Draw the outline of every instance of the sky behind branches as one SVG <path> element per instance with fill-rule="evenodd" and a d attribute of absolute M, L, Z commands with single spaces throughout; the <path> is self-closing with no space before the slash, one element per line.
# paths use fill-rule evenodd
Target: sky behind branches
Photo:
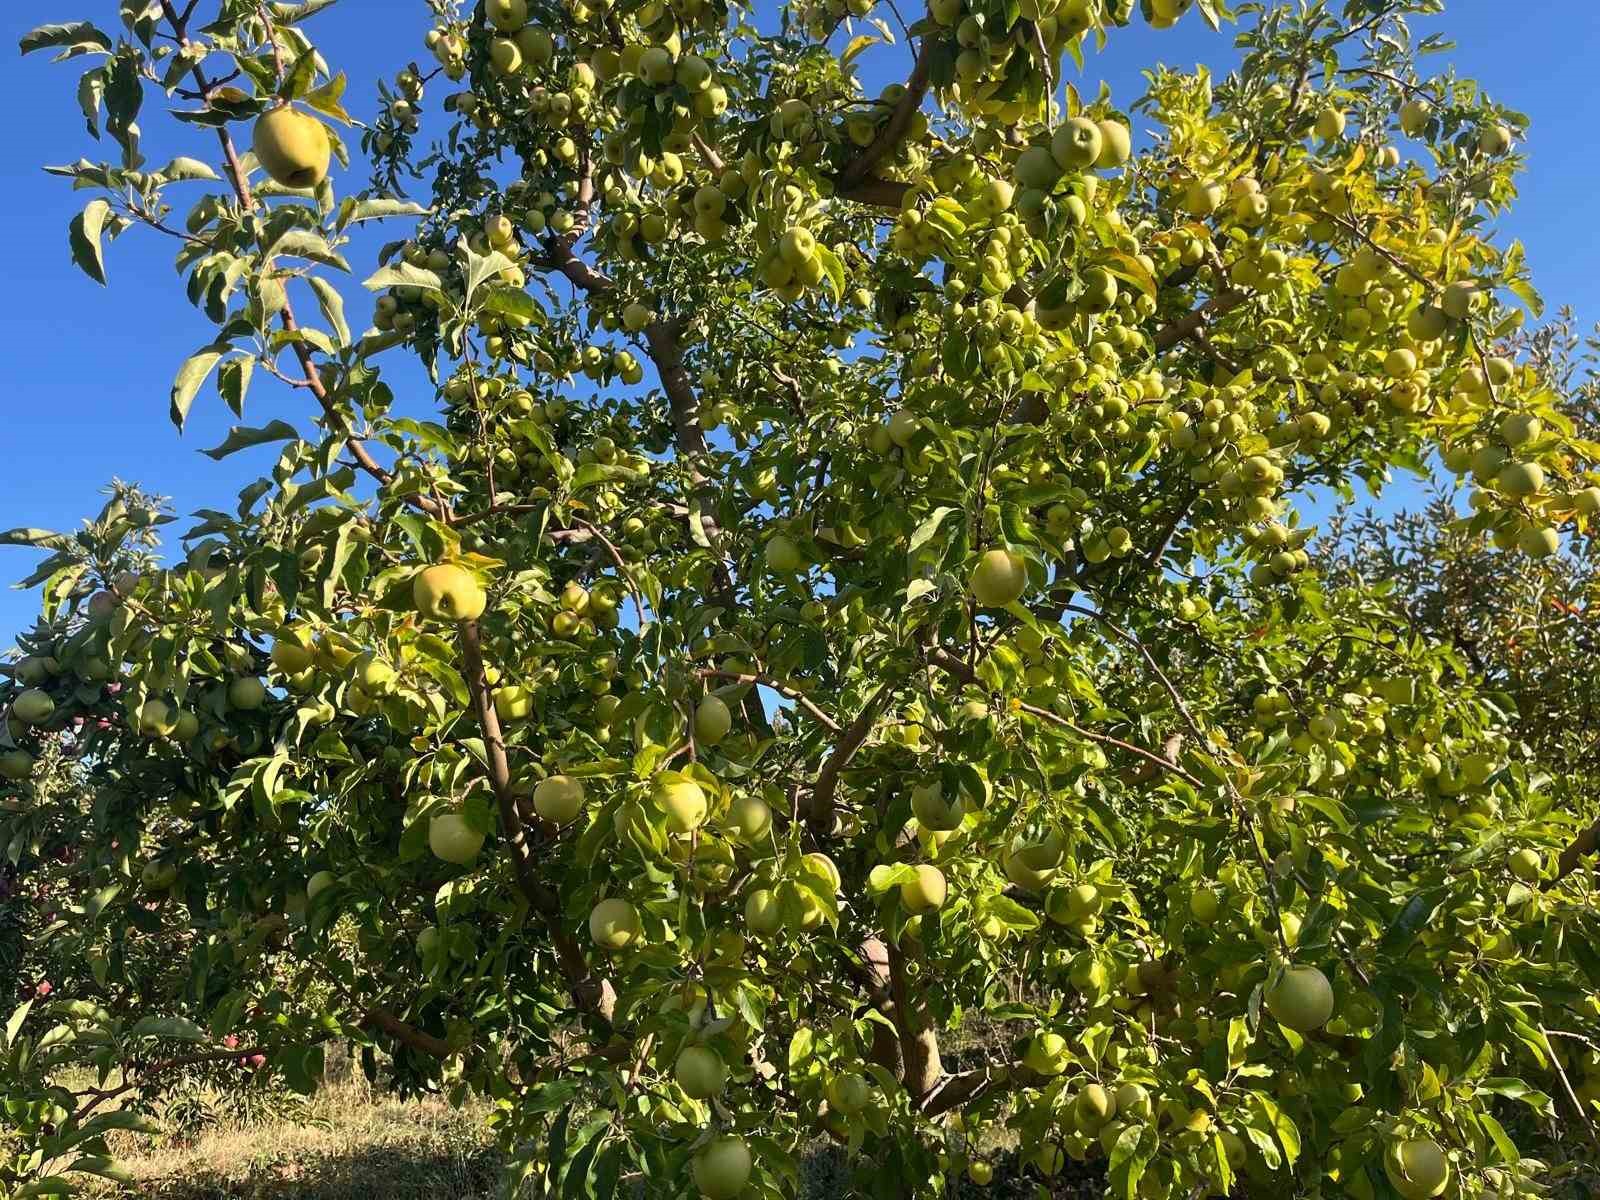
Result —
<path fill-rule="evenodd" d="M 180 518 L 201 507 L 232 508 L 238 490 L 272 464 L 275 448 L 242 453 L 216 463 L 198 452 L 222 442 L 233 419 L 211 386 L 203 390 L 181 438 L 167 420 L 168 393 L 178 364 L 212 338 L 213 325 L 188 304 L 173 266 L 174 242 L 143 229 L 131 230 L 105 249 L 110 288 L 92 283 L 68 259 L 66 226 L 88 198 L 41 170 L 42 164 L 111 157 L 114 145 L 89 138 L 73 94 L 84 60 L 55 65 L 38 53 L 0 68 L 0 105 L 10 116 L 0 143 L 0 215 L 14 242 L 0 295 L 0 375 L 8 393 L 0 403 L 0 530 L 22 525 L 69 531 L 101 505 L 100 489 L 115 475 L 172 498 Z M 1571 303 L 1584 330 L 1600 319 L 1600 235 L 1595 231 L 1600 159 L 1595 150 L 1600 101 L 1593 74 L 1600 57 L 1600 6 L 1583 0 L 1532 0 L 1517 7 L 1514 22 L 1497 0 L 1452 0 L 1444 17 L 1417 24 L 1418 34 L 1447 31 L 1458 47 L 1431 61 L 1480 80 L 1494 97 L 1533 118 L 1521 198 L 1500 230 L 1525 242 L 1535 282 L 1551 309 Z M 372 117 L 377 103 L 374 81 L 414 59 L 432 65 L 421 43 L 428 13 L 421 0 L 343 0 L 307 26 L 327 59 L 351 79 L 345 105 L 359 118 Z M 1088 98 L 1105 79 L 1118 106 L 1128 108 L 1144 89 L 1140 72 L 1158 61 L 1180 68 L 1203 62 L 1220 75 L 1238 61 L 1229 29 L 1216 35 L 1193 13 L 1176 29 L 1159 33 L 1136 23 L 1067 77 Z M 17 39 L 37 20 L 90 19 L 114 29 L 116 7 L 108 0 L 52 0 L 51 5 L 9 4 L 0 25 L 0 56 L 15 55 Z M 38 561 L 36 552 L 0 547 L 0 652 L 37 618 L 37 595 L 8 588 Z M 214 157 L 212 135 L 165 119 L 151 95 L 144 116 L 147 155 L 158 164 L 177 154 Z M 251 425 L 279 416 L 307 427 L 313 403 L 258 372 L 245 415 Z M 347 253 L 355 274 L 342 285 L 352 326 L 361 329 L 371 309 L 358 281 L 373 269 L 376 248 L 402 231 L 398 225 L 365 234 Z M 403 407 L 421 412 L 433 399 L 421 370 L 396 352 L 382 363 Z M 876 90 L 906 68 L 907 51 L 896 46 L 869 53 L 863 75 Z M 440 78 L 429 89 L 430 110 L 453 88 Z M 342 192 L 365 182 L 359 167 L 338 180 Z"/>

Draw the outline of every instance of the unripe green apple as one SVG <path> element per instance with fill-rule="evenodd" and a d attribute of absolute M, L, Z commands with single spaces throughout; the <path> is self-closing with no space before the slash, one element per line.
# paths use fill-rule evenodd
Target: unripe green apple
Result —
<path fill-rule="evenodd" d="M 48 720 L 55 711 L 55 704 L 52 698 L 45 692 L 36 688 L 29 688 L 18 694 L 12 703 L 12 715 L 19 721 L 26 725 L 39 725 Z"/>
<path fill-rule="evenodd" d="M 1055 1076 L 1063 1073 L 1072 1058 L 1065 1038 L 1054 1032 L 1044 1031 L 1033 1036 L 1025 1050 L 1022 1060 L 1023 1065 L 1035 1073 L 1044 1076 Z"/>
<path fill-rule="evenodd" d="M 1003 608 L 1018 600 L 1025 590 L 1027 579 L 1026 564 L 1022 558 L 1004 549 L 994 549 L 985 553 L 979 560 L 971 577 L 971 589 L 977 603 L 983 608 Z"/>
<path fill-rule="evenodd" d="M 1030 146 L 1022 151 L 1017 160 L 1015 170 L 1017 179 L 1025 187 L 1047 193 L 1061 178 L 1062 170 L 1050 149 L 1044 146 Z"/>
<path fill-rule="evenodd" d="M 1289 966 L 1265 991 L 1266 1007 L 1273 1018 L 1286 1027 L 1301 1033 L 1312 1032 L 1327 1023 L 1334 1010 L 1334 994 L 1326 977 L 1316 966 Z"/>
<path fill-rule="evenodd" d="M 804 568 L 804 557 L 797 543 L 784 534 L 777 534 L 766 543 L 765 558 L 768 568 L 778 575 L 793 575 L 798 573 Z"/>
<path fill-rule="evenodd" d="M 964 795 L 959 792 L 950 800 L 946 800 L 942 783 L 936 780 L 930 784 L 917 787 L 913 790 L 911 805 L 913 814 L 922 826 L 933 832 L 949 832 L 958 828 L 967 810 Z"/>
<path fill-rule="evenodd" d="M 1479 148 L 1485 155 L 1498 156 L 1508 153 L 1512 147 L 1513 137 L 1511 130 L 1503 124 L 1490 124 L 1481 131 L 1479 139 Z"/>
<path fill-rule="evenodd" d="M 1192 917 L 1201 924 L 1209 925 L 1215 922 L 1220 914 L 1221 901 L 1216 891 L 1210 887 L 1199 887 L 1190 895 L 1189 906 Z"/>
<path fill-rule="evenodd" d="M 429 826 L 429 846 L 434 855 L 444 861 L 458 865 L 464 865 L 473 861 L 483 846 L 485 835 L 474 830 L 461 813 L 446 812 L 432 817 Z"/>
<path fill-rule="evenodd" d="M 1543 865 L 1541 855 L 1535 850 L 1525 847 L 1514 852 L 1509 859 L 1509 868 L 1515 877 L 1526 882 L 1532 882 L 1540 877 Z"/>
<path fill-rule="evenodd" d="M 1513 462 L 1502 468 L 1496 476 L 1496 487 L 1510 496 L 1522 497 L 1534 495 L 1542 491 L 1545 481 L 1544 472 L 1537 462 Z"/>
<path fill-rule="evenodd" d="M 1432 108 L 1430 103 L 1424 99 L 1416 98 L 1405 103 L 1400 110 L 1400 123 L 1403 133 L 1415 137 L 1424 131 L 1432 115 Z"/>
<path fill-rule="evenodd" d="M 487 596 L 472 575 L 463 568 L 450 564 L 440 564 L 423 569 L 416 576 L 413 585 L 413 602 L 419 614 L 430 619 L 454 621 L 472 621 L 481 616 L 486 606 Z"/>
<path fill-rule="evenodd" d="M 691 1174 L 704 1200 L 733 1200 L 743 1192 L 752 1172 L 753 1164 L 749 1149 L 742 1139 L 734 1135 L 724 1135 L 709 1142 L 693 1157 Z"/>
<path fill-rule="evenodd" d="M 34 764 L 34 758 L 24 750 L 18 749 L 0 754 L 0 777 L 15 782 L 26 780 L 31 776 Z"/>
<path fill-rule="evenodd" d="M 307 882 L 305 890 L 306 898 L 308 903 L 315 901 L 316 896 L 337 882 L 337 878 L 331 871 L 321 870 L 314 873 Z"/>
<path fill-rule="evenodd" d="M 258 678 L 251 676 L 241 676 L 231 681 L 228 688 L 227 697 L 230 706 L 241 711 L 253 711 L 260 708 L 266 699 L 267 693 L 265 686 Z"/>
<path fill-rule="evenodd" d="M 327 177 L 333 149 L 328 133 L 320 121 L 287 105 L 281 105 L 270 110 L 257 119 L 253 137 L 253 148 L 256 158 L 271 178 L 282 186 L 295 189 L 314 189 Z"/>
<path fill-rule="evenodd" d="M 717 695 L 707 695 L 697 707 L 694 719 L 694 729 L 697 742 L 707 746 L 716 746 L 731 732 L 732 716 L 727 704 Z"/>
<path fill-rule="evenodd" d="M 296 675 L 313 666 L 314 654 L 309 647 L 301 644 L 286 635 L 281 637 L 274 643 L 270 656 L 272 662 L 286 675 Z"/>
<path fill-rule="evenodd" d="M 746 902 L 745 913 L 746 923 L 751 932 L 761 936 L 769 936 L 779 931 L 783 925 L 783 917 L 779 900 L 776 894 L 769 889 L 758 889 L 749 895 Z"/>
<path fill-rule="evenodd" d="M 1152 1119 L 1154 1112 L 1152 1101 L 1147 1089 L 1138 1083 L 1129 1082 L 1118 1087 L 1114 1094 L 1114 1110 L 1119 1117 L 1129 1121 L 1148 1121 Z"/>
<path fill-rule="evenodd" d="M 140 878 L 142 886 L 151 891 L 162 892 L 171 888 L 176 881 L 178 873 L 175 865 L 157 860 L 152 860 L 142 868 Z"/>
<path fill-rule="evenodd" d="M 772 817 L 771 807 L 761 797 L 751 794 L 742 794 L 733 799 L 724 826 L 730 836 L 741 844 L 750 846 L 766 838 L 771 829 Z"/>
<path fill-rule="evenodd" d="M 1096 1133 L 1117 1114 L 1117 1102 L 1115 1096 L 1099 1083 L 1091 1083 L 1078 1093 L 1073 1105 L 1074 1115 L 1080 1130 L 1087 1133 Z"/>
<path fill-rule="evenodd" d="M 170 706 L 160 699 L 151 699 L 144 702 L 140 709 L 137 722 L 138 730 L 142 735 L 151 737 L 163 736 L 172 730 L 173 722 Z"/>
<path fill-rule="evenodd" d="M 592 939 L 601 947 L 613 950 L 620 949 L 640 939 L 642 927 L 637 913 L 631 904 L 624 899 L 613 897 L 601 901 L 592 909 L 589 920 L 589 927 Z"/>
<path fill-rule="evenodd" d="M 585 802 L 586 794 L 581 780 L 564 775 L 554 775 L 540 782 L 533 792 L 533 804 L 536 812 L 542 817 L 559 826 L 570 823 L 578 816 Z"/>
<path fill-rule="evenodd" d="M 685 1094 L 694 1099 L 704 1100 L 718 1095 L 724 1090 L 727 1079 L 727 1068 L 720 1056 L 713 1048 L 702 1046 L 688 1046 L 680 1053 L 675 1063 L 674 1074 L 676 1081 Z"/>
<path fill-rule="evenodd" d="M 844 1072 L 829 1078 L 825 1090 L 830 1109 L 848 1116 L 861 1112 L 870 1103 L 872 1096 L 871 1084 L 858 1072 Z"/>

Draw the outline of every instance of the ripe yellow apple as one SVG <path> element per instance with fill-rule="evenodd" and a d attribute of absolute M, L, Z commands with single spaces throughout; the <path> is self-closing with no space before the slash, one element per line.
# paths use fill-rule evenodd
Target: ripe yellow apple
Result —
<path fill-rule="evenodd" d="M 918 914 L 939 909 L 945 901 L 947 893 L 947 883 L 944 875 L 936 866 L 920 864 L 915 867 L 916 877 L 901 884 L 900 893 L 902 903 L 908 912 Z"/>
<path fill-rule="evenodd" d="M 274 644 L 270 657 L 272 662 L 286 675 L 296 675 L 312 666 L 314 659 L 313 650 L 285 636 L 279 638 Z"/>
<path fill-rule="evenodd" d="M 724 1089 L 727 1079 L 727 1068 L 720 1056 L 713 1048 L 702 1046 L 688 1046 L 680 1053 L 675 1063 L 674 1071 L 675 1079 L 686 1095 L 696 1099 L 708 1099 L 720 1094 Z"/>
<path fill-rule="evenodd" d="M 1147 1089 L 1138 1083 L 1129 1082 L 1118 1087 L 1114 1094 L 1114 1111 L 1125 1120 L 1149 1121 L 1153 1116 L 1153 1105 Z"/>
<path fill-rule="evenodd" d="M 1496 487 L 1508 495 L 1521 497 L 1534 495 L 1542 491 L 1546 479 L 1542 468 L 1537 462 L 1512 462 L 1501 469 L 1495 480 Z"/>
<path fill-rule="evenodd" d="M 1496 156 L 1508 153 L 1512 146 L 1513 136 L 1509 127 L 1501 124 L 1493 124 L 1483 128 L 1479 138 L 1479 148 L 1485 155 Z"/>
<path fill-rule="evenodd" d="M 1027 578 L 1026 564 L 1022 558 L 1003 548 L 989 550 L 980 559 L 971 576 L 971 589 L 977 603 L 984 608 L 1003 608 L 1019 599 L 1026 588 Z"/>
<path fill-rule="evenodd" d="M 1104 118 L 1096 123 L 1101 135 L 1101 148 L 1094 164 L 1097 168 L 1110 169 L 1119 167 L 1127 163 L 1131 156 L 1131 133 L 1128 126 L 1118 121 Z"/>
<path fill-rule="evenodd" d="M 429 845 L 434 855 L 444 861 L 458 865 L 464 865 L 474 860 L 485 841 L 485 836 L 471 827 L 461 813 L 442 813 L 431 818 L 429 828 Z"/>
<path fill-rule="evenodd" d="M 694 720 L 695 739 L 698 743 L 708 746 L 714 746 L 720 743 L 731 730 L 732 716 L 727 704 L 718 696 L 708 695 L 701 701 L 696 710 Z"/>
<path fill-rule="evenodd" d="M 143 735 L 152 737 L 165 735 L 173 729 L 173 720 L 170 706 L 160 699 L 151 699 L 144 702 L 138 714 L 138 730 Z"/>
<path fill-rule="evenodd" d="M 486 606 L 486 595 L 472 575 L 463 568 L 449 564 L 441 564 L 423 569 L 416 576 L 413 585 L 413 602 L 419 614 L 430 619 L 454 621 L 472 621 L 481 616 Z"/>
<path fill-rule="evenodd" d="M 693 779 L 669 773 L 657 776 L 652 786 L 652 796 L 655 803 L 666 815 L 668 828 L 679 834 L 691 833 L 705 822 L 709 809 L 709 801 L 702 787 Z"/>
<path fill-rule="evenodd" d="M 1102 153 L 1103 137 L 1101 129 L 1094 121 L 1078 116 L 1069 120 L 1056 129 L 1051 141 L 1051 153 L 1058 165 L 1064 170 L 1080 170 L 1093 166 Z"/>
<path fill-rule="evenodd" d="M 704 1200 L 734 1200 L 744 1189 L 752 1173 L 753 1163 L 749 1149 L 742 1139 L 734 1135 L 724 1135 L 710 1141 L 697 1153 L 692 1163 L 692 1177 Z"/>
<path fill-rule="evenodd" d="M 994 1178 L 994 1169 L 991 1163 L 980 1160 L 974 1160 L 968 1164 L 967 1173 L 970 1180 L 977 1186 L 988 1186 Z"/>
<path fill-rule="evenodd" d="M 527 23 L 528 12 L 526 0 L 485 0 L 485 15 L 497 31 L 514 33 L 522 29 Z"/>
<path fill-rule="evenodd" d="M 802 856 L 801 865 L 804 870 L 824 882 L 836 896 L 842 884 L 842 877 L 837 866 L 829 855 L 819 852 L 811 852 Z"/>
<path fill-rule="evenodd" d="M 871 1100 L 872 1094 L 871 1084 L 858 1072 L 844 1072 L 833 1076 L 828 1080 L 825 1091 L 830 1108 L 845 1115 L 853 1115 L 863 1110 Z"/>
<path fill-rule="evenodd" d="M 585 788 L 580 780 L 564 775 L 554 775 L 540 782 L 533 792 L 533 806 L 539 815 L 557 825 L 566 825 L 577 817 L 585 802 Z"/>
<path fill-rule="evenodd" d="M 1209 887 L 1199 887 L 1190 895 L 1189 906 L 1191 915 L 1199 924 L 1209 925 L 1215 922 L 1220 914 L 1221 902 L 1217 892 Z"/>
<path fill-rule="evenodd" d="M 1022 1060 L 1024 1066 L 1035 1073 L 1044 1076 L 1056 1076 L 1064 1072 L 1070 1061 L 1070 1054 L 1065 1038 L 1053 1032 L 1045 1031 L 1035 1035 L 1026 1047 Z"/>
<path fill-rule="evenodd" d="M 640 939 L 642 927 L 637 913 L 632 905 L 624 899 L 613 897 L 601 901 L 592 909 L 589 920 L 589 927 L 592 939 L 601 947 L 614 950 L 622 948 Z"/>
<path fill-rule="evenodd" d="M 314 189 L 326 178 L 331 160 L 332 148 L 328 133 L 320 121 L 287 105 L 280 105 L 259 116 L 254 129 L 253 149 L 257 159 L 271 178 L 282 186 L 297 189 Z"/>
<path fill-rule="evenodd" d="M 227 698 L 231 707 L 244 711 L 252 711 L 260 708 L 265 701 L 267 693 L 265 687 L 259 679 L 252 676 L 242 676 L 231 681 L 228 688 Z"/>
<path fill-rule="evenodd" d="M 1281 1025 L 1302 1033 L 1310 1032 L 1325 1025 L 1334 1011 L 1334 995 L 1327 977 L 1315 966 L 1289 966 L 1266 990 L 1264 998 L 1268 1011 Z"/>
<path fill-rule="evenodd" d="M 1417 136 L 1424 131 L 1432 115 L 1432 107 L 1428 101 L 1418 98 L 1409 101 L 1402 106 L 1400 113 L 1400 124 L 1403 132 L 1409 136 Z"/>
<path fill-rule="evenodd" d="M 1429 1139 L 1408 1139 L 1392 1143 L 1384 1157 L 1385 1172 L 1396 1191 L 1407 1200 L 1427 1200 L 1444 1192 L 1450 1180 L 1451 1170 L 1448 1160 L 1437 1143 Z"/>
<path fill-rule="evenodd" d="M 1319 112 L 1315 125 L 1315 132 L 1320 139 L 1326 142 L 1332 142 L 1343 136 L 1346 125 L 1346 118 L 1343 111 L 1335 107 L 1328 107 Z"/>

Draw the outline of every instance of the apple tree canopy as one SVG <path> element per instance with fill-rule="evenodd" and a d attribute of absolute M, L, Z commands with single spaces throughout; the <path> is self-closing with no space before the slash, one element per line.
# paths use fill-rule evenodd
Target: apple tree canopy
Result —
<path fill-rule="evenodd" d="M 159 1128 L 163 1092 L 191 1071 L 245 1071 L 308 1092 L 336 1041 L 402 1088 L 489 1096 L 513 1186 L 563 1196 L 796 1196 L 804 1154 L 833 1145 L 867 1197 L 933 1196 L 1004 1161 L 1044 1185 L 1072 1159 L 1097 1165 L 1109 1195 L 1528 1196 L 1593 1187 L 1600 1076 L 1600 914 L 1592 891 L 1600 809 L 1584 774 L 1551 772 L 1519 729 L 1519 711 L 1449 631 L 1417 626 L 1389 587 L 1313 564 L 1310 506 L 1413 470 L 1462 480 L 1461 530 L 1505 573 L 1534 578 L 1595 535 L 1600 457 L 1514 336 L 1542 307 L 1507 225 L 1528 120 L 1447 70 L 1410 25 L 1440 0 L 934 0 L 926 12 L 859 0 L 749 7 L 723 0 L 433 0 L 383 11 L 416 22 L 419 60 L 378 81 L 375 121 L 313 39 L 325 0 L 80 0 L 89 15 L 23 37 L 75 73 L 89 154 L 53 167 L 86 201 L 67 234 L 76 267 L 114 287 L 121 238 L 166 239 L 208 338 L 173 373 L 169 417 L 225 403 L 241 422 L 209 455 L 271 462 L 231 508 L 199 512 L 170 567 L 157 556 L 166 507 L 127 484 L 77 533 L 13 529 L 0 542 L 36 549 L 42 614 L 0 686 L 0 848 L 9 904 L 27 906 L 18 1005 L 0 1027 L 0 1197 L 63 1195 L 88 1174 L 119 1178 L 108 1137 Z M 1163 29 L 1183 20 L 1238 37 L 1243 63 L 1227 77 L 1160 66 Z M 1095 85 L 1095 50 L 1126 38 L 1152 63 L 1142 97 Z M 141 139 L 156 127 L 183 155 L 147 161 Z M 364 229 L 392 237 L 371 262 Z"/>

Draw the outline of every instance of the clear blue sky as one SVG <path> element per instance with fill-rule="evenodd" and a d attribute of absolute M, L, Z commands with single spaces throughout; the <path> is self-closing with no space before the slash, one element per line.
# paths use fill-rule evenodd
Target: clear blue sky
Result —
<path fill-rule="evenodd" d="M 133 229 L 106 251 L 112 286 L 103 290 L 70 265 L 65 229 L 87 197 L 40 170 L 41 164 L 110 157 L 110 150 L 88 138 L 73 95 L 83 60 L 53 66 L 43 54 L 15 60 L 16 39 L 39 19 L 93 18 L 110 30 L 117 24 L 112 0 L 58 0 L 50 5 L 10 4 L 0 25 L 0 110 L 9 113 L 1 158 L 0 219 L 13 241 L 0 298 L 0 374 L 8 394 L 0 404 L 0 529 L 23 525 L 69 530 L 101 503 L 97 491 L 115 474 L 172 497 L 181 515 L 202 507 L 230 507 L 239 488 L 271 463 L 269 452 L 244 453 L 215 464 L 197 452 L 221 441 L 232 418 L 209 386 L 196 402 L 187 432 L 180 438 L 166 420 L 168 390 L 177 364 L 210 338 L 211 325 L 185 300 L 168 240 Z M 1509 19 L 1504 5 L 1488 0 L 1451 0 L 1447 14 L 1422 28 L 1447 30 L 1459 45 L 1450 57 L 1462 74 L 1480 79 L 1499 99 L 1534 119 L 1522 197 L 1505 230 L 1525 241 L 1537 283 L 1552 308 L 1570 302 L 1589 324 L 1600 317 L 1600 247 L 1594 198 L 1600 191 L 1594 63 L 1600 60 L 1600 5 L 1569 0 L 1530 0 Z M 376 75 L 427 55 L 421 44 L 426 8 L 419 0 L 345 0 L 313 21 L 311 31 L 328 58 L 351 77 L 347 106 L 358 116 L 372 115 Z M 1143 92 L 1139 71 L 1157 59 L 1181 67 L 1204 61 L 1220 73 L 1235 61 L 1230 33 L 1215 35 L 1192 13 L 1175 31 L 1155 32 L 1136 24 L 1089 61 L 1078 90 L 1091 96 L 1103 77 L 1124 105 Z M 8 589 L 37 561 L 34 552 L 0 547 L 0 649 L 35 618 L 35 597 Z M 176 153 L 213 157 L 214 144 L 203 131 L 178 129 L 152 111 L 158 99 L 146 100 L 147 153 L 158 164 Z M 259 372 L 245 420 L 262 425 L 272 415 L 303 421 L 309 405 Z M 374 239 L 349 255 L 357 274 L 346 289 L 353 326 L 369 315 L 357 281 L 373 264 Z M 421 375 L 401 372 L 390 379 L 416 403 L 426 399 Z M 875 73 L 902 67 L 899 48 Z"/>

